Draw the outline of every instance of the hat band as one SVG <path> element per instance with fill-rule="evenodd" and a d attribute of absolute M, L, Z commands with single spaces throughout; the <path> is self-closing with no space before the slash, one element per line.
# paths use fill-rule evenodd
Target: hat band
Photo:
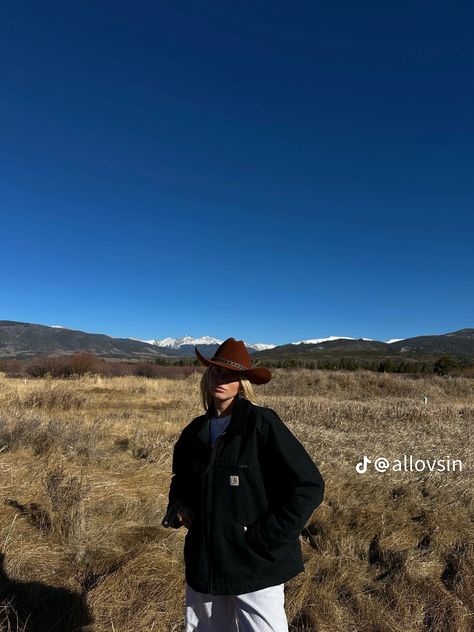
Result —
<path fill-rule="evenodd" d="M 248 370 L 248 367 L 245 366 L 236 362 L 217 356 L 215 356 L 211 359 L 213 360 L 225 363 L 226 364 L 230 365 L 242 370 Z"/>

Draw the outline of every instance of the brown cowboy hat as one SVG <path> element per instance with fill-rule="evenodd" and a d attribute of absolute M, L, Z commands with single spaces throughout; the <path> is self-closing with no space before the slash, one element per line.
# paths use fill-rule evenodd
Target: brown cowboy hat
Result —
<path fill-rule="evenodd" d="M 237 341 L 232 337 L 225 340 L 218 348 L 212 358 L 205 358 L 195 346 L 195 354 L 204 366 L 214 365 L 221 366 L 234 371 L 243 373 L 245 377 L 251 382 L 257 384 L 263 384 L 269 382 L 272 376 L 270 370 L 264 367 L 256 367 L 252 368 L 252 359 L 242 340 Z"/>

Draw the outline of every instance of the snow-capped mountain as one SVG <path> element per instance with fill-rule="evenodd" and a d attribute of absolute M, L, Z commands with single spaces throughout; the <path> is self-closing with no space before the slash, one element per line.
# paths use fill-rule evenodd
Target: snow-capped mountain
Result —
<path fill-rule="evenodd" d="M 338 336 L 331 336 L 324 338 L 310 339 L 289 343 L 294 345 L 303 344 L 317 344 L 330 341 L 342 339 L 353 340 L 356 339 L 352 337 Z M 362 340 L 370 341 L 373 339 L 363 338 Z"/>
<path fill-rule="evenodd" d="M 207 336 L 203 336 L 199 338 L 194 338 L 185 334 L 185 336 L 178 338 L 167 337 L 163 339 L 157 339 L 146 341 L 157 346 L 178 349 L 184 345 L 219 345 L 224 341 L 213 337 Z"/>
<path fill-rule="evenodd" d="M 257 343 L 249 344 L 245 343 L 245 345 L 258 351 L 275 348 L 277 346 L 273 344 Z"/>
<path fill-rule="evenodd" d="M 204 336 L 196 338 L 186 335 L 185 336 L 178 338 L 167 337 L 163 339 L 143 340 L 142 341 L 156 346 L 169 348 L 179 350 L 188 345 L 193 346 L 201 346 L 212 345 L 217 347 L 222 344 L 223 340 L 208 336 Z M 257 351 L 274 348 L 277 345 L 262 343 L 248 343 L 243 341 L 247 348 L 256 350 Z"/>

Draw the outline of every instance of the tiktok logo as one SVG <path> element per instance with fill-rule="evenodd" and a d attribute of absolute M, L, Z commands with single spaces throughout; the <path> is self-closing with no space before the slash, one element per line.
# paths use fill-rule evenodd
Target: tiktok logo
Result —
<path fill-rule="evenodd" d="M 371 461 L 368 457 L 364 455 L 363 460 L 356 465 L 356 468 L 357 472 L 362 474 L 366 472 L 367 470 L 367 464 L 372 462 Z"/>

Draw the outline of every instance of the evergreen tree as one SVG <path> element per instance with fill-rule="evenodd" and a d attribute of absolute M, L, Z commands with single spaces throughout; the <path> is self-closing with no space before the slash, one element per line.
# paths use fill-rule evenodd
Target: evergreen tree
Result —
<path fill-rule="evenodd" d="M 436 361 L 433 367 L 433 372 L 438 375 L 448 375 L 451 371 L 459 366 L 459 362 L 453 357 L 448 354 L 445 354 Z"/>

